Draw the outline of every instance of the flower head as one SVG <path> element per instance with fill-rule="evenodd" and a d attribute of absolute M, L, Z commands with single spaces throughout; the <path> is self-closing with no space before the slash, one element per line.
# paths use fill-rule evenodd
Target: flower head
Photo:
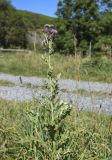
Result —
<path fill-rule="evenodd" d="M 50 36 L 51 38 L 55 38 L 58 32 L 57 30 L 53 29 L 50 31 Z"/>
<path fill-rule="evenodd" d="M 50 40 L 54 40 L 54 39 L 56 36 L 58 32 L 55 28 L 55 26 L 51 24 L 45 24 L 43 30 L 43 31 L 47 37 L 47 40 L 46 39 L 46 38 L 42 41 L 41 45 L 44 46 L 46 46 L 48 42 L 46 41 L 48 40 L 49 41 Z"/>

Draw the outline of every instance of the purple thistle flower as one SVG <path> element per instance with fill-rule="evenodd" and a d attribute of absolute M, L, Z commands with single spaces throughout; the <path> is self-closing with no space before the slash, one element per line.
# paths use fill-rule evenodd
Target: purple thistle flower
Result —
<path fill-rule="evenodd" d="M 58 32 L 57 30 L 53 29 L 50 31 L 50 36 L 51 38 L 55 38 Z"/>
<path fill-rule="evenodd" d="M 55 35 L 58 33 L 57 30 L 53 29 L 49 32 L 52 34 L 56 34 Z"/>
<path fill-rule="evenodd" d="M 56 36 L 58 32 L 55 28 L 54 30 L 55 26 L 54 25 L 46 24 L 45 23 L 43 30 L 44 33 L 47 34 L 48 41 L 53 40 Z M 43 47 L 46 46 L 48 42 L 47 42 L 45 38 L 41 43 L 42 48 Z"/>

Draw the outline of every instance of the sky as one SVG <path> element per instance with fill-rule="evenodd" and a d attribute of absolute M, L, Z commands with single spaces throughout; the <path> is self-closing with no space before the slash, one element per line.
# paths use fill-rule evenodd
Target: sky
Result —
<path fill-rule="evenodd" d="M 37 13 L 43 14 L 46 15 L 53 17 L 55 17 L 55 13 L 57 8 L 57 4 L 59 0 L 11 0 L 13 6 L 17 9 L 31 11 Z"/>

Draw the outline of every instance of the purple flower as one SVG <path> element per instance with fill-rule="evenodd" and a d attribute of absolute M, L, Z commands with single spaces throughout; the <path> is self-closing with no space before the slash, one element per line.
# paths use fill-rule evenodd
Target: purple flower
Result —
<path fill-rule="evenodd" d="M 54 25 L 46 24 L 45 23 L 43 30 L 44 33 L 47 34 L 48 41 L 53 40 L 54 40 L 58 32 L 55 28 L 54 30 L 55 26 Z M 47 42 L 45 38 L 41 43 L 41 47 L 42 45 L 43 47 L 47 45 L 48 42 Z"/>
<path fill-rule="evenodd" d="M 55 38 L 58 32 L 57 30 L 53 29 L 50 31 L 50 36 L 51 38 Z"/>
<path fill-rule="evenodd" d="M 57 30 L 53 29 L 49 32 L 52 34 L 56 34 L 55 35 L 58 33 Z"/>
<path fill-rule="evenodd" d="M 50 34 L 50 32 L 54 27 L 54 25 L 46 24 L 44 26 L 43 32 L 46 33 Z"/>

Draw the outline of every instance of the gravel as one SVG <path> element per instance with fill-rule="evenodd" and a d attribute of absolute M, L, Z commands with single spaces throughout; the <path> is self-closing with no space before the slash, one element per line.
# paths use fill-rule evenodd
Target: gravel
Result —
<path fill-rule="evenodd" d="M 97 110 L 96 111 L 100 112 L 100 111 L 108 113 L 112 115 L 112 96 L 97 96 L 93 95 L 89 96 L 76 95 L 75 91 L 78 89 L 83 89 L 89 91 L 93 91 L 102 92 L 110 94 L 112 93 L 112 84 L 104 83 L 93 82 L 79 81 L 78 82 L 74 80 L 59 80 L 59 86 L 60 90 L 59 97 L 63 100 L 67 102 L 72 103 L 78 106 L 80 110 L 81 109 Z M 45 78 L 29 77 L 22 76 L 22 83 L 21 85 L 19 76 L 16 76 L 8 74 L 1 73 L 0 76 L 0 80 L 6 80 L 15 83 L 15 86 L 10 87 L 6 86 L 0 86 L 0 97 L 3 98 L 10 100 L 29 101 L 34 97 L 41 99 L 43 95 L 44 95 L 48 94 L 46 90 L 45 90 L 41 87 L 42 85 L 43 87 Z M 25 84 L 30 84 L 38 86 L 39 87 L 34 88 L 26 87 Z"/>
<path fill-rule="evenodd" d="M 98 91 L 112 93 L 112 84 L 106 83 L 90 82 L 83 81 L 69 80 L 59 80 L 59 86 L 61 90 L 63 89 L 72 92 L 78 89 L 83 89 L 89 91 L 95 91 L 100 92 Z M 33 85 L 41 86 L 43 85 L 45 80 L 46 80 L 45 78 L 31 77 L 27 77 L 23 76 L 21 77 L 22 79 L 23 84 L 25 84 L 29 83 Z M 20 81 L 19 77 L 21 76 L 16 76 L 8 74 L 0 73 L 0 80 L 5 80 L 15 83 L 17 85 L 21 84 L 20 83 Z"/>

